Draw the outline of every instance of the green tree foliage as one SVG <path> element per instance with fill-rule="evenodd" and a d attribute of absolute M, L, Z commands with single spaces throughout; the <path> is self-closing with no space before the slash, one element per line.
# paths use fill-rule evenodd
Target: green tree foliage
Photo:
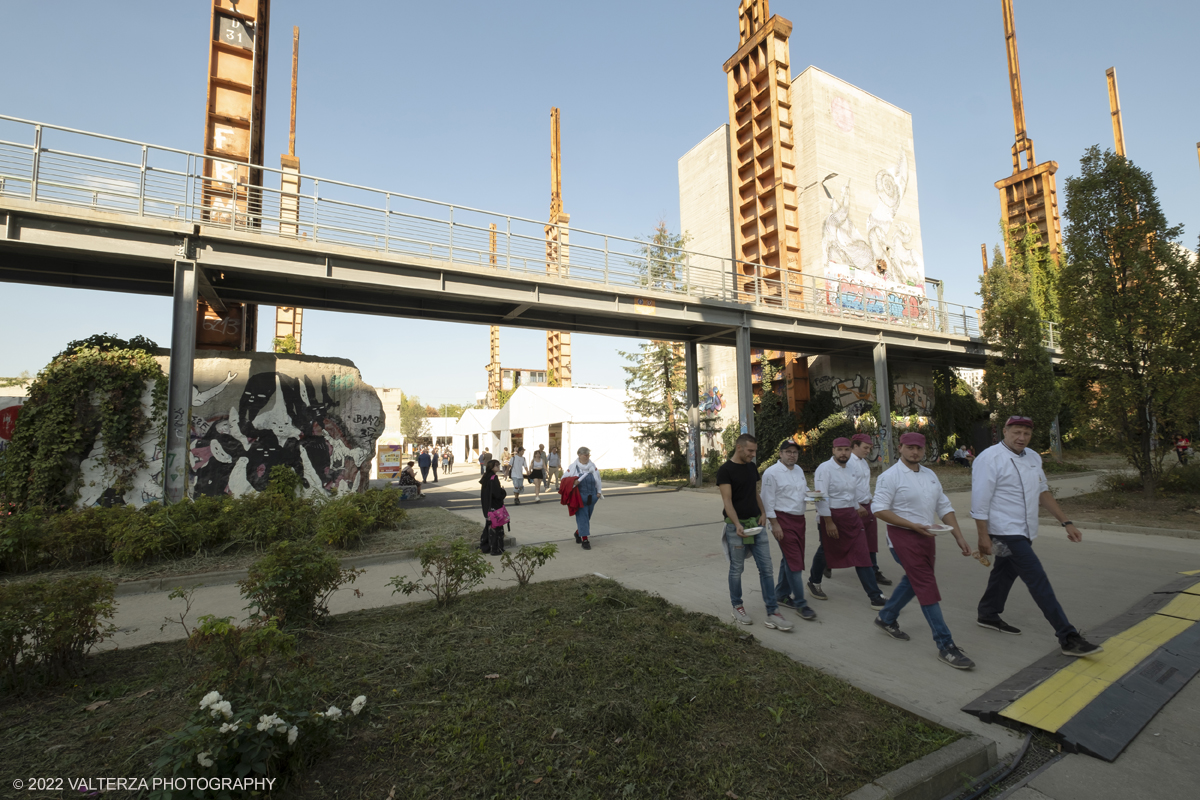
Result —
<path fill-rule="evenodd" d="M 1200 340 L 1200 267 L 1178 244 L 1183 226 L 1170 226 L 1160 206 L 1151 175 L 1124 158 L 1093 145 L 1081 158 L 1081 175 L 1066 181 L 1066 260 L 1061 279 L 1062 339 L 1063 358 L 1072 384 L 1071 397 L 1079 417 L 1092 425 L 1114 431 L 1130 464 L 1142 477 L 1144 492 L 1152 496 L 1162 476 L 1167 437 L 1176 430 L 1191 428 L 1200 408 L 1200 375 L 1196 371 Z"/>
<path fill-rule="evenodd" d="M 983 304 L 982 334 L 993 346 L 986 362 L 983 393 L 996 423 L 1000 424 L 1012 414 L 1026 415 L 1035 421 L 1034 444 L 1041 449 L 1048 447 L 1050 424 L 1059 411 L 1061 400 L 1054 377 L 1050 354 L 1044 346 L 1041 317 L 1035 305 L 1029 278 L 1024 271 L 1006 263 L 997 248 L 992 268 L 980 279 Z"/>
<path fill-rule="evenodd" d="M 760 465 L 766 465 L 774 459 L 782 442 L 797 432 L 799 425 L 796 415 L 788 408 L 787 400 L 776 388 L 777 369 L 766 358 L 761 361 L 761 381 L 762 391 L 754 413 L 755 434 L 759 444 L 756 462 Z"/>
<path fill-rule="evenodd" d="M 409 396 L 402 392 L 398 410 L 400 417 L 400 429 L 406 442 L 413 443 L 422 438 L 429 436 L 430 430 L 426 405 L 422 403 L 418 396 Z"/>
<path fill-rule="evenodd" d="M 628 398 L 625 405 L 631 416 L 639 421 L 635 423 L 636 437 L 639 442 L 665 456 L 669 464 L 677 473 L 687 469 L 685 453 L 687 428 L 686 415 L 686 380 L 682 348 L 670 342 L 656 341 L 640 345 L 639 352 L 618 352 L 630 363 L 622 367 L 627 375 L 625 384 Z"/>
<path fill-rule="evenodd" d="M 688 275 L 686 254 L 682 250 L 691 238 L 688 234 L 674 234 L 669 231 L 665 221 L 660 220 L 649 240 L 644 243 L 640 250 L 642 258 L 631 263 L 641 277 L 639 282 L 648 288 L 675 291 L 686 291 Z"/>
<path fill-rule="evenodd" d="M 18 386 L 30 381 L 31 377 L 27 371 L 23 371 L 19 376 L 11 377 L 0 377 L 0 388 L 4 388 Z"/>
<path fill-rule="evenodd" d="M 457 419 L 467 410 L 474 406 L 446 403 L 438 406 L 438 416 Z"/>
<path fill-rule="evenodd" d="M 128 341 L 105 334 L 70 343 L 32 382 L 9 448 L 0 453 L 0 499 L 20 509 L 35 507 L 58 508 L 72 504 L 77 490 L 73 483 L 82 460 L 89 455 L 99 439 L 103 441 L 106 465 L 105 479 L 118 496 L 128 491 L 135 473 L 148 464 L 141 445 L 148 435 L 165 421 L 167 380 L 150 351 L 158 348 L 153 342 L 140 336 Z M 146 414 L 141 403 L 149 381 L 152 387 L 152 413 Z"/>
<path fill-rule="evenodd" d="M 958 444 L 970 444 L 973 429 L 976 423 L 987 418 L 987 408 L 977 401 L 969 385 L 955 374 L 950 367 L 935 367 L 933 372 L 934 388 L 934 404 L 933 419 L 939 444 L 939 453 L 950 453 Z"/>
<path fill-rule="evenodd" d="M 300 354 L 299 345 L 294 335 L 290 334 L 283 338 L 277 337 L 273 338 L 272 345 L 274 352 L 286 354 Z"/>
<path fill-rule="evenodd" d="M 1030 222 L 1024 228 L 1014 226 L 1004 233 L 1006 238 L 1009 268 L 1024 277 L 1033 307 L 1040 320 L 1057 322 L 1059 318 L 1058 289 L 1060 268 L 1058 261 L 1050 254 L 1048 246 L 1042 240 L 1036 225 Z"/>

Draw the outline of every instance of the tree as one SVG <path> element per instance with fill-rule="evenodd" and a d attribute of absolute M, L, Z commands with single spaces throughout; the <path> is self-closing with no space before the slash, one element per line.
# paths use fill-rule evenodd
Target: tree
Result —
<path fill-rule="evenodd" d="M 1066 258 L 1060 284 L 1063 359 L 1071 382 L 1071 397 L 1079 417 L 1116 433 L 1128 462 L 1140 474 L 1147 497 L 1154 496 L 1168 449 L 1162 441 L 1176 430 L 1190 429 L 1200 408 L 1200 378 L 1196 370 L 1200 339 L 1200 270 L 1195 259 L 1178 245 L 1183 226 L 1170 226 L 1160 206 L 1151 175 L 1123 157 L 1093 145 L 1081 159 L 1081 175 L 1066 180 Z"/>
<path fill-rule="evenodd" d="M 437 408 L 437 416 L 457 419 L 469 408 L 474 406 L 463 405 L 448 403 L 444 403 Z"/>
<path fill-rule="evenodd" d="M 759 443 L 756 460 L 759 465 L 766 464 L 775 457 L 782 442 L 796 433 L 798 429 L 798 421 L 796 415 L 788 409 L 787 399 L 776 390 L 775 385 L 778 372 L 772 363 L 764 357 L 761 362 L 761 394 L 754 413 L 755 436 Z"/>
<path fill-rule="evenodd" d="M 938 453 L 951 452 L 956 445 L 969 443 L 975 423 L 987 417 L 987 409 L 977 401 L 970 387 L 950 367 L 935 367 L 933 372 L 934 392 L 933 420 L 940 447 Z"/>
<path fill-rule="evenodd" d="M 679 419 L 686 406 L 686 379 L 681 348 L 676 344 L 660 340 L 640 345 L 640 352 L 618 352 L 631 364 L 623 366 L 627 376 L 625 384 L 628 398 L 625 405 L 631 416 L 638 421 L 634 423 L 638 441 L 664 455 L 676 473 L 687 470 L 685 454 L 687 427 L 686 419 Z"/>
<path fill-rule="evenodd" d="M 1040 320 L 1057 322 L 1059 318 L 1058 289 L 1060 268 L 1057 259 L 1051 256 L 1048 247 L 1042 240 L 1036 225 L 1029 223 L 1023 227 L 1015 226 L 1004 232 L 1008 256 L 1007 266 L 1024 277 L 1033 307 Z"/>
<path fill-rule="evenodd" d="M 274 352 L 288 354 L 300 354 L 299 345 L 294 335 L 290 334 L 288 336 L 280 338 L 280 337 L 273 338 L 272 345 Z"/>
<path fill-rule="evenodd" d="M 400 429 L 407 443 L 415 443 L 420 439 L 429 435 L 430 427 L 427 418 L 426 406 L 415 396 L 408 396 L 402 392 L 398 409 L 400 416 Z"/>
<path fill-rule="evenodd" d="M 1035 305 L 1029 279 L 1020 267 L 1007 264 L 997 247 L 992 267 L 981 279 L 981 294 L 983 301 L 982 334 L 991 344 L 991 352 L 987 358 L 982 392 L 997 425 L 1015 413 L 1035 419 L 1034 444 L 1040 449 L 1048 448 L 1050 424 L 1059 412 L 1061 400 L 1055 380 L 1050 354 L 1043 344 L 1042 320 Z"/>
<path fill-rule="evenodd" d="M 438 409 L 435 406 L 427 404 L 425 407 L 425 414 L 427 418 L 435 418 L 440 416 Z"/>
<path fill-rule="evenodd" d="M 687 291 L 688 274 L 686 253 L 682 250 L 691 238 L 688 234 L 671 234 L 664 220 L 659 220 L 653 235 L 639 248 L 643 258 L 631 263 L 641 276 L 639 282 L 648 288 L 672 291 Z"/>
<path fill-rule="evenodd" d="M 19 386 L 31 381 L 32 379 L 28 371 L 23 371 L 19 376 L 13 377 L 0 377 L 0 388 Z"/>

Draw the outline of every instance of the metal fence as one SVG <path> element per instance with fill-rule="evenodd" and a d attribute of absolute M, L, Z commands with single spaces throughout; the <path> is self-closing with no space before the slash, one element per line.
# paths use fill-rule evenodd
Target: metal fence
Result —
<path fill-rule="evenodd" d="M 348 246 L 376 252 L 414 255 L 463 266 L 542 276 L 548 274 L 573 281 L 632 289 L 646 289 L 698 299 L 710 298 L 750 304 L 790 316 L 825 317 L 974 338 L 980 337 L 978 309 L 928 298 L 923 287 L 886 288 L 807 275 L 781 273 L 774 268 L 581 229 L 472 208 L 301 174 L 296 192 L 283 190 L 297 181 L 280 170 L 0 115 L 0 195 L 154 218 L 187 221 L 285 239 Z M 562 240 L 561 246 L 547 243 L 549 238 Z"/>

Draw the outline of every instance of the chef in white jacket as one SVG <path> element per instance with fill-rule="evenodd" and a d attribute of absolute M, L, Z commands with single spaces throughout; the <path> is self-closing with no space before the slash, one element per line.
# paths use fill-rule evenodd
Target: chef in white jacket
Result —
<path fill-rule="evenodd" d="M 809 594 L 821 600 L 827 600 L 828 596 L 822 589 L 821 582 L 826 564 L 831 568 L 854 568 L 873 608 L 877 610 L 882 609 L 886 600 L 880 591 L 876 582 L 862 521 L 865 511 L 859 504 L 860 497 L 857 473 L 848 466 L 851 453 L 851 440 L 840 436 L 832 444 L 832 457 L 818 466 L 814 476 L 814 490 L 824 495 L 816 502 L 819 521 L 820 546 L 814 557 L 808 583 Z"/>

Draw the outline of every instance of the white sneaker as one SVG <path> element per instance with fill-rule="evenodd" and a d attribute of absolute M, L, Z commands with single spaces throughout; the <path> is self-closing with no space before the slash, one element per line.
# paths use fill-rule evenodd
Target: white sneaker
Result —
<path fill-rule="evenodd" d="M 749 615 L 745 612 L 744 606 L 740 606 L 733 608 L 732 615 L 735 621 L 744 625 L 752 625 L 753 622 Z"/>
<path fill-rule="evenodd" d="M 781 630 L 785 632 L 793 630 L 794 625 L 786 620 L 780 613 L 769 614 L 764 622 L 765 627 Z"/>

